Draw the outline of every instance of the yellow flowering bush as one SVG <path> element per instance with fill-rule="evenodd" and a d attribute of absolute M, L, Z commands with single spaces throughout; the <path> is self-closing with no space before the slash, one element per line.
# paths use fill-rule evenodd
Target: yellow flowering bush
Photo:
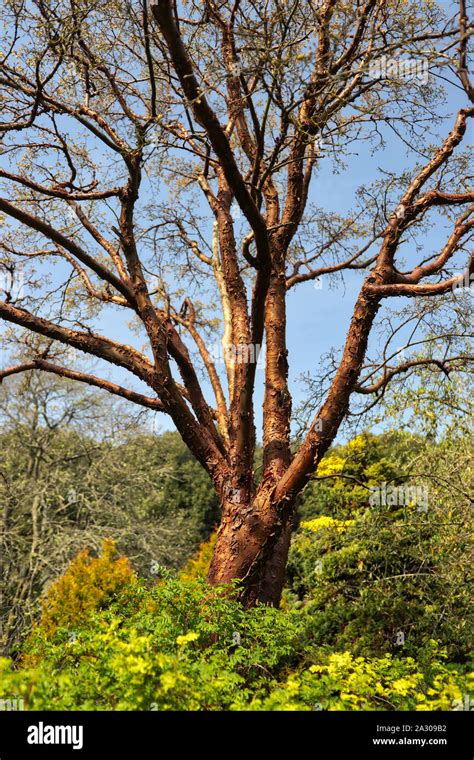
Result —
<path fill-rule="evenodd" d="M 128 559 L 119 555 L 114 541 L 106 539 L 103 544 L 101 554 L 93 558 L 88 550 L 81 551 L 74 559 L 65 573 L 50 586 L 42 602 L 42 613 L 38 631 L 45 635 L 51 635 L 59 626 L 72 626 L 83 619 L 86 614 L 98 609 L 126 586 L 134 582 L 136 577 Z"/>

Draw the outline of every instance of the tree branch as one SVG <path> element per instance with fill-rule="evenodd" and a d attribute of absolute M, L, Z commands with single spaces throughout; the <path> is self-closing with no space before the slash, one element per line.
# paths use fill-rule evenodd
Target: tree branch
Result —
<path fill-rule="evenodd" d="M 75 242 L 39 218 L 18 208 L 5 199 L 0 197 L 0 210 L 30 228 L 39 232 L 68 251 L 80 261 L 96 273 L 99 277 L 112 285 L 116 290 L 122 294 L 133 309 L 136 309 L 136 303 L 134 294 L 127 283 L 118 277 L 105 266 L 92 257 Z"/>
<path fill-rule="evenodd" d="M 30 362 L 10 367 L 0 371 L 0 385 L 4 379 L 10 376 L 28 371 L 39 370 L 54 374 L 58 376 L 77 381 L 105 390 L 114 395 L 121 397 L 134 403 L 156 411 L 165 412 L 164 408 L 160 400 L 136 392 L 104 379 L 88 374 L 70 369 L 50 362 L 44 359 L 36 358 Z"/>

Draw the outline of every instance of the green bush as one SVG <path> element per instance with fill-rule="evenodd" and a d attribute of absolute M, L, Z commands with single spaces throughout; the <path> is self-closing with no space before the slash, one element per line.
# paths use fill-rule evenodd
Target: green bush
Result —
<path fill-rule="evenodd" d="M 462 492 L 464 488 L 455 469 L 462 466 L 462 474 L 469 478 L 467 459 L 470 443 L 466 440 L 427 446 L 413 436 L 375 436 L 363 435 L 331 452 L 318 471 L 318 475 L 343 474 L 351 477 L 320 480 L 313 483 L 302 505 L 303 520 L 294 536 L 289 559 L 285 606 L 305 610 L 311 622 L 314 646 L 327 645 L 337 651 L 349 650 L 355 655 L 371 657 L 389 654 L 418 657 L 431 639 L 436 639 L 455 662 L 466 662 L 472 649 L 472 607 L 469 580 L 472 576 L 471 547 L 472 506 Z M 417 504 L 370 506 L 369 488 L 394 479 L 394 472 L 399 473 L 394 483 L 429 484 L 429 499 L 425 510 L 419 510 Z M 423 473 L 426 480 L 414 476 L 403 479 L 400 474 L 408 471 L 407 456 L 415 457 L 418 472 Z"/>
<path fill-rule="evenodd" d="M 470 525 L 464 485 L 457 472 L 469 476 L 469 442 L 462 438 L 427 444 L 415 436 L 362 436 L 329 452 L 317 473 L 325 479 L 310 484 L 301 504 L 301 522 L 293 537 L 288 568 L 288 581 L 281 610 L 260 606 L 246 612 L 231 589 L 211 589 L 204 581 L 216 535 L 212 535 L 176 577 L 175 571 L 156 562 L 159 579 L 139 578 L 111 542 L 106 542 L 99 558 L 83 551 L 43 597 L 42 615 L 23 646 L 19 664 L 1 660 L 0 697 L 21 696 L 27 709 L 84 710 L 459 710 L 474 687 L 467 664 L 470 647 L 469 553 Z M 368 502 L 368 488 L 385 481 L 418 482 L 410 466 L 412 459 L 430 481 L 429 510 L 420 512 L 411 504 L 374 509 Z"/>
<path fill-rule="evenodd" d="M 384 657 L 378 658 L 354 657 L 349 651 L 337 652 L 314 646 L 312 617 L 304 610 L 279 610 L 262 605 L 246 612 L 230 590 L 211 589 L 201 580 L 183 580 L 169 576 L 152 586 L 121 570 L 119 582 L 111 589 L 106 577 L 113 561 L 126 571 L 126 564 L 115 556 L 98 560 L 84 572 L 83 562 L 73 563 L 64 581 L 53 589 L 56 614 L 51 626 L 51 605 L 26 642 L 23 669 L 15 669 L 9 660 L 1 660 L 0 697 L 15 694 L 23 698 L 27 710 L 295 710 L 448 709 L 470 691 L 468 678 L 460 668 L 445 664 L 443 653 L 430 641 L 423 659 Z M 83 606 L 80 619 L 61 614 L 61 591 L 67 595 L 79 574 L 82 580 L 82 593 L 86 595 L 88 580 L 95 590 L 107 587 L 109 594 L 95 594 L 96 603 Z"/>

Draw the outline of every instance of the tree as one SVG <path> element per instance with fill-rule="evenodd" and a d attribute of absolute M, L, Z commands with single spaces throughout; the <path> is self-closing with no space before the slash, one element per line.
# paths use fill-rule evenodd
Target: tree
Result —
<path fill-rule="evenodd" d="M 374 404 L 390 383 L 419 365 L 445 375 L 468 368 L 471 356 L 465 343 L 466 301 L 458 294 L 473 272 L 473 257 L 466 266 L 466 248 L 474 227 L 474 193 L 469 186 L 468 156 L 459 149 L 474 110 L 467 58 L 472 29 L 462 1 L 449 19 L 436 3 L 401 0 L 257 2 L 134 2 L 127 4 L 89 0 L 6 2 L 1 78 L 3 153 L 17 167 L 0 168 L 6 197 L 0 199 L 5 220 L 2 247 L 5 285 L 0 317 L 11 326 L 5 333 L 6 345 L 20 347 L 20 361 L 4 370 L 2 376 L 38 369 L 95 386 L 170 417 L 187 446 L 209 474 L 221 505 L 221 521 L 208 579 L 213 586 L 240 578 L 244 604 L 279 603 L 296 501 L 359 395 Z M 288 292 L 301 283 L 350 271 L 366 272 L 340 356 L 323 372 L 326 383 L 315 413 L 295 452 L 291 440 L 292 402 L 288 382 L 286 308 Z M 329 211 L 312 206 L 312 191 L 324 158 L 336 165 L 352 144 L 383 145 L 389 129 L 422 157 L 420 164 L 361 188 L 357 211 Z M 440 82 L 455 76 L 462 103 L 447 134 L 437 146 L 428 145 L 428 131 L 444 92 L 429 83 L 429 73 Z M 264 340 L 263 471 L 257 483 L 254 472 L 256 367 Z M 435 228 L 448 239 L 426 255 L 420 240 L 437 213 Z M 386 299 L 412 298 L 397 321 L 387 316 Z M 369 337 L 388 324 L 386 344 L 368 358 Z M 116 322 L 125 314 L 132 320 L 120 329 L 135 332 L 133 347 L 117 339 Z M 390 349 L 402 323 L 409 332 L 406 355 Z M 221 330 L 225 373 L 221 372 L 211 340 Z M 98 373 L 75 363 L 77 353 L 98 359 Z M 104 362 L 119 368 L 114 382 L 103 375 Z M 442 327 L 448 312 L 455 327 Z M 140 391 L 129 381 L 132 375 L 141 382 Z"/>
<path fill-rule="evenodd" d="M 179 568 L 214 528 L 217 517 L 217 500 L 206 474 L 186 448 L 175 431 L 153 437 L 129 412 L 125 403 L 70 381 L 33 372 L 18 376 L 0 388 L 0 650 L 4 654 L 16 646 L 38 611 L 40 597 L 52 580 L 62 574 L 74 555 L 81 550 L 99 550 L 105 538 L 110 538 L 130 557 L 141 576 L 156 581 L 164 569 Z"/>

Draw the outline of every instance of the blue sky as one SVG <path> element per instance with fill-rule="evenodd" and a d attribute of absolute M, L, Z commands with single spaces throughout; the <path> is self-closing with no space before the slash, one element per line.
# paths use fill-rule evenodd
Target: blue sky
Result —
<path fill-rule="evenodd" d="M 314 372 L 318 369 L 321 357 L 332 349 L 339 350 L 342 346 L 348 329 L 353 307 L 365 274 L 353 271 L 344 274 L 344 283 L 323 278 L 322 287 L 316 287 L 311 282 L 299 285 L 288 293 L 288 341 L 290 372 L 290 388 L 295 408 L 304 399 L 305 389 L 297 380 L 303 372 Z M 310 201 L 323 208 L 343 213 L 353 206 L 357 188 L 362 184 L 371 182 L 378 176 L 380 169 L 398 173 L 413 166 L 419 157 L 414 154 L 409 154 L 406 146 L 390 129 L 386 128 L 382 131 L 387 141 L 387 147 L 371 156 L 370 145 L 366 142 L 351 144 L 351 152 L 346 161 L 346 168 L 335 175 L 333 161 L 329 158 L 323 160 L 312 185 Z M 106 309 L 95 323 L 96 330 L 109 337 L 126 343 L 137 344 L 137 339 L 126 327 L 122 309 Z M 451 116 L 444 124 L 436 128 L 440 136 L 445 136 L 451 128 L 457 108 L 466 104 L 466 98 L 456 87 L 448 87 L 446 101 L 440 111 Z M 117 368 L 111 368 L 97 360 L 94 364 L 96 373 L 141 390 L 139 381 Z M 425 248 L 422 258 L 440 247 L 440 230 L 435 226 L 425 237 Z M 261 416 L 260 411 L 263 398 L 263 371 L 257 370 L 255 407 L 259 426 Z M 160 429 L 173 429 L 173 423 L 163 415 L 159 415 Z M 471 122 L 465 144 L 472 142 L 472 127 Z M 433 135 L 427 135 L 427 143 L 435 142 Z M 452 2 L 442 4 L 452 6 Z"/>

